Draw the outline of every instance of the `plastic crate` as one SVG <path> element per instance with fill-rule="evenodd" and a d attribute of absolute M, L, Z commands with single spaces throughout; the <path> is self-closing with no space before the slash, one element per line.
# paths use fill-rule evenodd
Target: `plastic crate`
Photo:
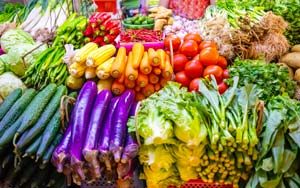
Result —
<path fill-rule="evenodd" d="M 117 11 L 117 1 L 115 0 L 94 0 L 95 4 L 96 4 L 98 9 L 96 10 L 99 12 L 111 12 L 116 13 Z"/>

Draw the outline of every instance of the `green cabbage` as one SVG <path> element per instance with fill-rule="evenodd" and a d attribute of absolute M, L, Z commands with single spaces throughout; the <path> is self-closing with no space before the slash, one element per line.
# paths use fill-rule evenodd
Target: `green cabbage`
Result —
<path fill-rule="evenodd" d="M 6 71 L 6 67 L 5 63 L 1 60 L 1 57 L 4 55 L 1 55 L 0 58 L 0 76 L 2 74 Z"/>
<path fill-rule="evenodd" d="M 178 170 L 180 177 L 183 181 L 188 181 L 194 179 L 198 179 L 198 174 L 196 170 L 196 167 L 189 166 L 178 163 L 176 163 L 176 166 Z M 186 156 L 188 156 L 187 154 Z"/>
<path fill-rule="evenodd" d="M 194 149 L 188 148 L 186 144 L 179 144 L 173 147 L 173 151 L 172 149 L 173 154 L 176 158 L 176 159 L 181 165 L 192 166 L 196 167 L 200 165 L 201 161 L 201 159 L 200 159 L 205 152 L 205 149 L 206 143 L 204 144 L 202 144 Z M 187 157 L 188 155 L 188 159 Z"/>
<path fill-rule="evenodd" d="M 26 32 L 20 29 L 11 29 L 7 31 L 2 35 L 0 40 L 1 48 L 7 53 L 12 49 L 14 49 L 16 45 L 21 44 L 30 44 L 34 45 L 35 43 L 32 37 Z"/>
<path fill-rule="evenodd" d="M 22 81 L 12 73 L 11 72 L 7 72 L 1 75 L 0 76 L 0 94 L 1 98 L 5 99 L 11 92 L 18 88 L 20 88 L 25 89 L 26 87 Z"/>

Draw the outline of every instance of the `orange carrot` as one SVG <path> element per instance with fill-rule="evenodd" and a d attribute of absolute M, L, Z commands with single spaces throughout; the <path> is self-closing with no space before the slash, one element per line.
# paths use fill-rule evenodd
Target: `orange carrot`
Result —
<path fill-rule="evenodd" d="M 155 91 L 159 91 L 161 87 L 159 83 L 157 83 L 153 86 L 155 87 Z"/>
<path fill-rule="evenodd" d="M 134 88 L 136 92 L 137 92 L 141 91 L 141 87 L 137 86 Z"/>
<path fill-rule="evenodd" d="M 154 93 L 155 91 L 154 85 L 150 84 L 149 84 L 142 89 L 142 93 L 147 97 Z"/>
<path fill-rule="evenodd" d="M 143 58 L 140 64 L 140 71 L 144 74 L 150 74 L 152 70 L 152 69 L 149 59 L 148 52 L 146 52 L 148 51 L 144 52 Z"/>
<path fill-rule="evenodd" d="M 135 43 L 133 46 L 132 50 L 133 56 L 132 65 L 134 69 L 138 69 L 143 57 L 144 53 L 144 46 L 143 44 L 139 42 L 140 43 Z"/>
<path fill-rule="evenodd" d="M 119 95 L 123 93 L 125 90 L 125 86 L 122 84 L 117 82 L 117 80 L 115 80 L 112 85 L 112 91 L 115 95 Z"/>
<path fill-rule="evenodd" d="M 165 69 L 165 64 L 166 54 L 164 50 L 160 49 L 158 49 L 157 52 L 157 54 L 160 60 L 160 69 L 163 70 Z"/>
<path fill-rule="evenodd" d="M 145 97 L 142 93 L 138 92 L 137 92 L 135 96 L 136 101 L 140 101 L 144 99 L 145 99 Z"/>
<path fill-rule="evenodd" d="M 156 67 L 153 69 L 154 74 L 159 75 L 163 72 L 162 71 L 160 68 Z"/>
<path fill-rule="evenodd" d="M 160 85 L 163 87 L 166 85 L 169 80 L 170 79 L 162 78 L 160 81 Z"/>
<path fill-rule="evenodd" d="M 136 81 L 138 86 L 141 87 L 145 87 L 148 83 L 149 82 L 148 77 L 147 75 L 140 73 L 139 72 L 138 77 Z"/>
<path fill-rule="evenodd" d="M 156 75 L 152 73 L 149 75 L 149 81 L 151 84 L 155 84 L 159 82 L 159 77 Z"/>
<path fill-rule="evenodd" d="M 160 64 L 160 60 L 158 56 L 157 55 L 156 51 L 152 48 L 150 48 L 149 50 L 148 48 L 148 53 L 150 64 L 153 66 L 159 66 Z"/>
<path fill-rule="evenodd" d="M 165 68 L 161 70 L 163 70 L 162 76 L 163 75 L 164 78 L 171 78 L 173 73 L 173 69 L 170 61 L 170 56 L 168 55 L 166 55 L 165 66 Z"/>
<path fill-rule="evenodd" d="M 130 52 L 128 58 L 126 67 L 125 74 L 126 78 L 128 78 L 128 79 L 133 81 L 137 79 L 138 75 L 138 70 L 134 69 L 132 63 L 133 58 L 133 54 L 134 53 Z"/>
<path fill-rule="evenodd" d="M 126 78 L 125 79 L 124 83 L 126 87 L 131 89 L 135 87 L 135 82 L 130 80 Z"/>
<path fill-rule="evenodd" d="M 117 78 L 122 77 L 120 76 L 124 73 L 126 65 L 126 49 L 124 47 L 120 47 L 118 51 L 117 55 L 113 64 L 112 63 L 111 71 L 111 75 L 113 78 Z"/>
<path fill-rule="evenodd" d="M 125 79 L 125 74 L 121 74 L 121 77 L 117 78 L 119 79 L 116 79 L 118 83 L 119 83 L 123 84 Z"/>

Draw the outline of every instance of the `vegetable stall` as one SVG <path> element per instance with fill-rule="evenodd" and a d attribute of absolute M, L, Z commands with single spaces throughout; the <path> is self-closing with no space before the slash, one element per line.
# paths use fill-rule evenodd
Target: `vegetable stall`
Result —
<path fill-rule="evenodd" d="M 300 3 L 295 0 L 279 1 L 219 0 L 215 2 L 206 0 L 194 1 L 138 1 L 134 0 L 112 1 L 29 0 L 25 3 L 4 3 L 0 15 L 0 187 L 32 188 L 49 187 L 77 187 L 166 188 L 195 187 L 295 188 L 300 187 L 300 43 L 298 11 Z"/>

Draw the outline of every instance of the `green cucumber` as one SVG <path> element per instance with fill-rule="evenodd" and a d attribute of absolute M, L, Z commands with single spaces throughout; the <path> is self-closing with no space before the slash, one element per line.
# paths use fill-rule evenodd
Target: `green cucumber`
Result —
<path fill-rule="evenodd" d="M 56 92 L 45 109 L 40 117 L 33 127 L 30 129 L 24 140 L 22 139 L 19 140 L 16 146 L 16 148 L 21 150 L 26 146 L 32 142 L 36 137 L 42 133 L 47 125 L 51 118 L 59 107 L 60 105 L 61 97 L 67 93 L 67 88 L 64 86 L 59 86 Z M 21 139 L 23 137 L 22 135 Z"/>
<path fill-rule="evenodd" d="M 27 148 L 23 157 L 29 156 L 33 156 L 36 152 L 37 151 L 42 139 L 41 135 L 39 138 L 38 138 Z"/>
<path fill-rule="evenodd" d="M 51 144 L 49 148 L 45 153 L 43 156 L 43 164 L 45 164 L 49 162 L 53 152 L 54 151 L 56 147 L 59 143 L 63 135 L 59 133 L 58 133 Z"/>
<path fill-rule="evenodd" d="M 23 120 L 22 119 L 22 124 L 17 131 L 16 136 L 16 137 L 21 134 L 33 125 L 39 118 L 44 109 L 45 108 L 55 92 L 57 87 L 55 84 L 49 84 L 49 85 L 36 95 L 28 107 L 26 108 Z"/>
<path fill-rule="evenodd" d="M 23 116 L 24 112 L 16 121 L 17 122 L 15 122 L 7 129 L 5 131 L 0 138 L 0 147 L 4 147 L 6 146 L 12 141 L 17 130 L 21 125 L 23 117 L 25 116 Z"/>
<path fill-rule="evenodd" d="M 19 88 L 15 90 L 6 98 L 5 98 L 4 102 L 1 104 L 0 109 L 0 120 L 1 120 L 13 105 L 22 94 L 22 89 Z"/>
<path fill-rule="evenodd" d="M 25 92 L 15 103 L 6 114 L 0 123 L 0 136 L 3 134 L 6 129 L 16 121 L 26 108 L 33 98 L 35 96 L 36 92 L 34 89 L 29 89 L 25 91 Z"/>
<path fill-rule="evenodd" d="M 44 131 L 42 137 L 42 139 L 37 152 L 36 159 L 38 160 L 44 154 L 46 150 L 50 145 L 51 143 L 54 139 L 56 135 L 59 131 L 61 123 L 61 117 L 60 110 L 57 110 L 53 117 L 51 118 L 50 122 L 49 122 L 47 127 Z"/>

